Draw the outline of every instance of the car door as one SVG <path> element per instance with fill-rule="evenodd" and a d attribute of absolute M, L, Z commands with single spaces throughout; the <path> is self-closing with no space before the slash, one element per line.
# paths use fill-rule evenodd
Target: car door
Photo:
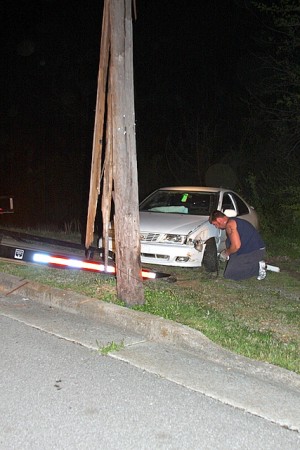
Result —
<path fill-rule="evenodd" d="M 225 211 L 227 209 L 231 209 L 235 210 L 237 216 L 242 219 L 246 220 L 256 227 L 257 229 L 258 225 L 257 216 L 254 210 L 254 208 L 249 205 L 239 196 L 234 192 L 227 191 L 223 194 L 222 205 L 222 211 Z"/>

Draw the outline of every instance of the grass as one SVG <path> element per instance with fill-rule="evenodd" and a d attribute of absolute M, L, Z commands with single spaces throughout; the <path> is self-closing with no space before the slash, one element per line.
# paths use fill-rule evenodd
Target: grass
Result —
<path fill-rule="evenodd" d="M 222 265 L 219 276 L 208 274 L 203 269 L 187 269 L 154 267 L 154 269 L 170 273 L 177 281 L 172 283 L 165 279 L 145 282 L 145 304 L 134 309 L 154 314 L 184 324 L 200 331 L 213 341 L 226 348 L 254 359 L 269 362 L 300 374 L 300 263 L 300 254 L 299 245 L 292 245 L 292 256 L 279 252 L 278 242 L 276 251 L 271 248 L 268 262 L 281 268 L 281 273 L 268 272 L 267 278 L 260 282 L 255 279 L 246 280 L 242 282 L 233 282 L 222 278 Z M 0 271 L 35 280 L 41 283 L 65 289 L 70 289 L 101 300 L 121 304 L 116 295 L 116 282 L 114 278 L 97 274 L 72 270 L 56 269 L 1 260 Z M 284 253 L 288 247 L 284 241 Z"/>
<path fill-rule="evenodd" d="M 124 348 L 124 342 L 123 340 L 119 343 L 113 342 L 115 341 L 110 342 L 104 346 L 101 346 L 96 340 L 96 342 L 98 346 L 98 352 L 105 356 L 106 356 L 111 352 L 115 351 L 119 351 Z"/>

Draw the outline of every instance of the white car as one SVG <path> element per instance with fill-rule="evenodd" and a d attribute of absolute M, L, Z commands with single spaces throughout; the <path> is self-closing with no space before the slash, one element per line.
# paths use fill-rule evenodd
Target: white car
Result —
<path fill-rule="evenodd" d="M 237 216 L 250 222 L 257 228 L 259 223 L 253 207 L 249 205 L 236 193 L 228 189 L 209 187 L 197 187 L 183 186 L 181 187 L 167 187 L 156 190 L 140 204 L 141 263 L 183 267 L 199 267 L 203 265 L 206 270 L 210 272 L 216 271 L 218 267 L 217 254 L 225 248 L 226 235 L 224 230 L 219 230 L 209 223 L 208 219 L 211 212 L 217 209 L 222 211 L 231 217 Z"/>

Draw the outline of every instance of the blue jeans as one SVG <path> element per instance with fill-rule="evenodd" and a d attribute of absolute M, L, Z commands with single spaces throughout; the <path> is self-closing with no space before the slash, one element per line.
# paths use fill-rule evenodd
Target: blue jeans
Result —
<path fill-rule="evenodd" d="M 260 249 L 250 253 L 244 254 L 239 255 L 235 253 L 231 255 L 227 263 L 224 273 L 224 278 L 233 280 L 238 281 L 246 279 L 253 277 L 257 277 L 259 272 L 259 261 L 264 260 L 266 255 L 266 249 Z"/>

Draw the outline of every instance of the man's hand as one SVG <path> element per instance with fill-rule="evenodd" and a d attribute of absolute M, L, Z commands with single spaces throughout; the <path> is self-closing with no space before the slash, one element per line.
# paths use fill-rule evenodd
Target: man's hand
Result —
<path fill-rule="evenodd" d="M 229 256 L 227 254 L 225 249 L 220 253 L 219 257 L 220 261 L 225 262 L 229 260 Z"/>

